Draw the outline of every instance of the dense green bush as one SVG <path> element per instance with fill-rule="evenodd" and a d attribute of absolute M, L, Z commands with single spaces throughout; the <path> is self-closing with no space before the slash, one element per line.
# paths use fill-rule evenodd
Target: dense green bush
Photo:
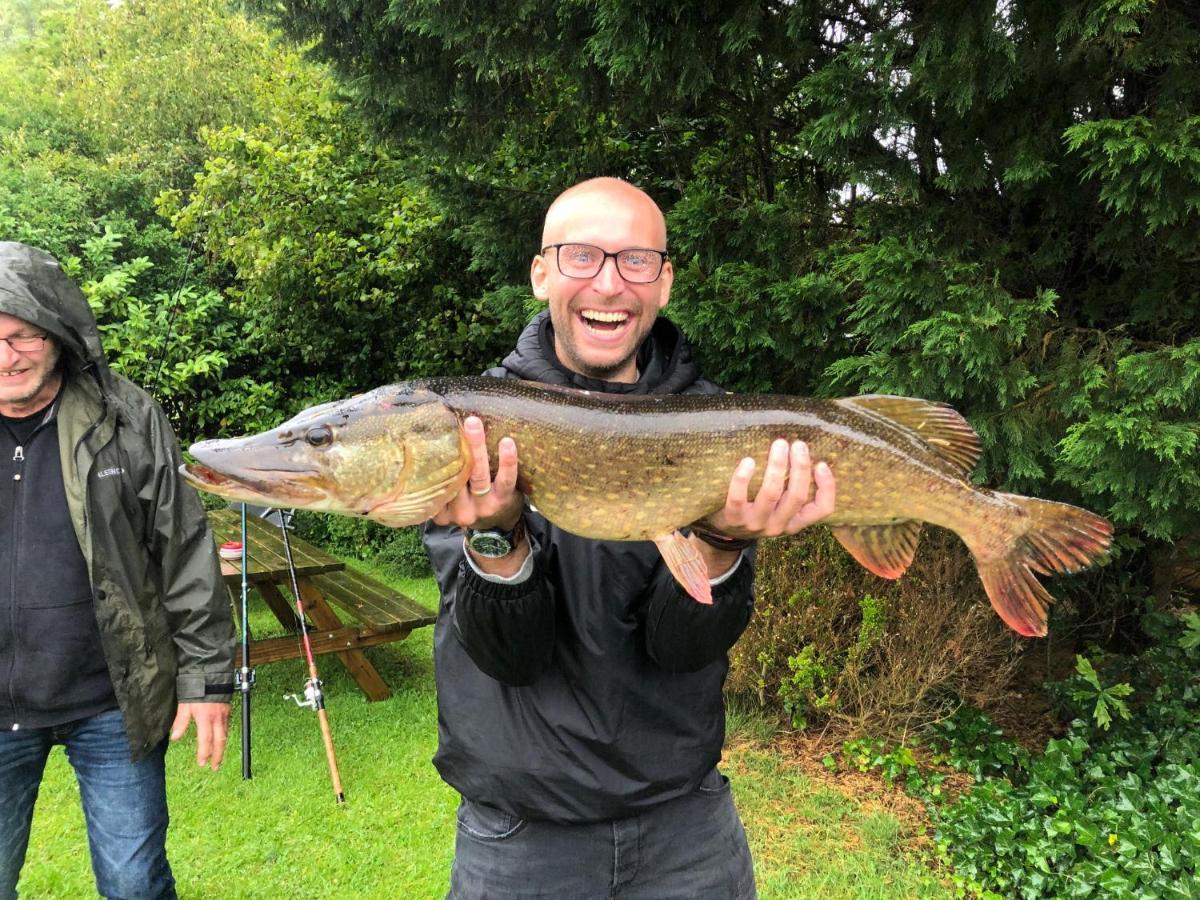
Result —
<path fill-rule="evenodd" d="M 829 531 L 818 526 L 794 536 L 761 543 L 758 551 L 755 613 L 745 634 L 732 649 L 728 687 L 733 693 L 753 698 L 764 710 L 784 714 L 795 727 L 834 721 L 853 733 L 900 739 L 947 714 L 965 700 L 982 706 L 1004 688 L 1017 659 L 1018 639 L 994 614 L 984 594 L 969 554 L 955 536 L 936 528 L 925 529 L 912 567 L 894 583 L 868 573 L 839 546 Z"/>
<path fill-rule="evenodd" d="M 1200 883 L 1200 702 L 1200 617 L 1194 613 L 1181 620 L 1157 613 L 1146 618 L 1147 631 L 1155 644 L 1137 658 L 1113 661 L 1104 682 L 1126 676 L 1135 689 L 1128 719 L 1099 717 L 1086 668 L 1055 691 L 1075 717 L 1062 738 L 1050 741 L 1043 755 L 1001 760 L 1006 777 L 987 777 L 955 803 L 937 811 L 937 841 L 959 885 L 988 897 L 1172 897 L 1189 900 Z"/>
<path fill-rule="evenodd" d="M 371 558 L 386 546 L 394 533 L 391 529 L 365 518 L 326 514 L 299 510 L 295 516 L 294 521 L 297 532 L 307 540 L 340 555 L 365 560 Z"/>
<path fill-rule="evenodd" d="M 430 561 L 421 538 L 421 527 L 413 526 L 395 530 L 389 540 L 374 557 L 374 561 L 386 570 L 399 577 L 414 578 L 427 576 L 433 573 Z"/>
<path fill-rule="evenodd" d="M 427 577 L 432 572 L 428 556 L 421 540 L 420 527 L 416 526 L 396 529 L 389 528 L 365 518 L 314 513 L 301 510 L 296 513 L 294 521 L 297 532 L 307 540 L 344 557 L 369 561 L 395 576 L 408 578 Z"/>

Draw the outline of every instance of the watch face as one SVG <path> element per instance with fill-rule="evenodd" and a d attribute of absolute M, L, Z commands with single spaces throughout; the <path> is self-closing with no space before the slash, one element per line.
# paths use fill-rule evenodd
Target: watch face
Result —
<path fill-rule="evenodd" d="M 472 533 L 468 539 L 468 543 L 471 549 L 480 556 L 487 558 L 498 558 L 506 556 L 513 551 L 513 546 L 510 540 L 500 533 L 487 531 Z"/>

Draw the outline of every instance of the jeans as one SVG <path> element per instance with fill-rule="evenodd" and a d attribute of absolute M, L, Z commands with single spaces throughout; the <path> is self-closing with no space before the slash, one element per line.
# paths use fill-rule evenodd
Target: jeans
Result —
<path fill-rule="evenodd" d="M 459 808 L 455 853 L 448 900 L 600 900 L 604 898 L 630 900 L 752 900 L 757 897 L 749 847 L 730 792 L 728 780 L 714 769 L 693 793 L 625 819 L 578 825 L 521 819 L 489 805 L 463 799 Z"/>
<path fill-rule="evenodd" d="M 27 852 L 33 810 L 51 746 L 62 743 L 79 785 L 97 891 L 108 898 L 175 898 L 174 880 L 166 857 L 165 842 L 168 820 L 165 784 L 165 741 L 149 756 L 133 764 L 121 712 L 114 710 L 60 726 L 0 732 L 0 870 L 0 900 L 14 899 L 19 875 Z"/>

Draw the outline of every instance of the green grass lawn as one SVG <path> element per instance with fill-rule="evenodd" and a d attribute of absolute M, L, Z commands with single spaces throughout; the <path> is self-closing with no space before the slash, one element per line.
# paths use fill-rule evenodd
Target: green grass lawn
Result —
<path fill-rule="evenodd" d="M 386 702 L 369 703 L 333 656 L 318 659 L 347 802 L 339 808 L 333 798 L 316 715 L 282 698 L 303 688 L 307 669 L 297 660 L 258 667 L 253 695 L 253 780 L 243 781 L 240 769 L 240 719 L 237 703 L 226 762 L 218 773 L 197 769 L 190 736 L 167 753 L 171 816 L 168 849 L 182 898 L 440 898 L 445 894 L 453 848 L 456 794 L 440 781 L 430 762 L 437 741 L 430 627 L 401 642 L 366 651 L 394 692 Z M 738 717 L 727 766 L 754 851 L 762 898 L 843 898 L 949 897 L 950 893 L 933 879 L 926 864 L 908 848 L 904 828 L 896 818 L 803 775 L 767 743 L 752 739 L 753 723 Z M 20 887 L 22 897 L 72 898 L 94 896 L 77 788 L 61 749 L 51 756 L 35 815 L 29 851 Z M 394 583 L 430 608 L 436 607 L 436 587 L 429 580 Z M 262 629 L 270 620 L 255 614 L 251 626 Z"/>

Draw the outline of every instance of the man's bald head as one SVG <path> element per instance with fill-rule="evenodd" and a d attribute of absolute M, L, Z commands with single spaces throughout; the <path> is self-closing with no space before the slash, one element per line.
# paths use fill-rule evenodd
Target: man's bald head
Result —
<path fill-rule="evenodd" d="M 542 247 L 566 240 L 585 240 L 571 230 L 583 220 L 595 221 L 598 216 L 603 217 L 607 211 L 613 218 L 635 216 L 655 239 L 647 248 L 662 250 L 666 249 L 666 226 L 664 217 L 658 206 L 644 191 L 621 179 L 610 177 L 597 177 L 572 186 L 557 197 L 547 211 L 542 238 Z"/>

